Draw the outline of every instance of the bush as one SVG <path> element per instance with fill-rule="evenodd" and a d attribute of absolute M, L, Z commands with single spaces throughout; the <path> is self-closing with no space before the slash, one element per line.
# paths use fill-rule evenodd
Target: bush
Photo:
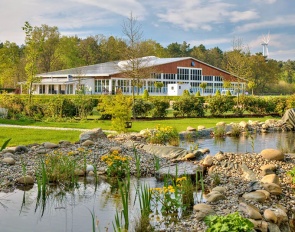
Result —
<path fill-rule="evenodd" d="M 179 101 L 174 102 L 172 107 L 175 112 L 174 111 L 174 115 L 180 115 L 184 117 L 185 116 L 189 117 L 193 116 L 200 117 L 204 116 L 203 99 L 204 98 L 199 98 L 192 96 L 182 96 Z"/>
<path fill-rule="evenodd" d="M 150 102 L 146 101 L 142 99 L 136 99 L 134 105 L 133 104 L 133 109 L 135 113 L 136 116 L 139 117 L 146 117 L 148 114 L 153 108 L 153 104 Z"/>
<path fill-rule="evenodd" d="M 220 90 L 218 89 L 215 94 L 215 96 L 221 96 Z"/>
<path fill-rule="evenodd" d="M 176 146 L 180 145 L 179 144 L 179 135 L 176 129 L 176 128 L 169 126 L 164 127 L 160 125 L 157 125 L 156 129 L 151 131 L 147 134 L 148 138 L 148 142 L 155 144 L 168 144 Z"/>
<path fill-rule="evenodd" d="M 234 102 L 232 97 L 226 96 L 215 96 L 208 98 L 208 102 L 209 106 L 208 107 L 210 111 L 212 116 L 220 116 L 229 111 L 231 111 L 233 110 Z"/>
<path fill-rule="evenodd" d="M 147 101 L 149 97 L 149 94 L 147 89 L 145 89 L 143 93 L 143 97 L 142 95 L 143 100 Z"/>
<path fill-rule="evenodd" d="M 152 103 L 154 107 L 152 111 L 152 117 L 162 117 L 160 118 L 166 117 L 168 113 L 167 109 L 169 108 L 169 101 L 167 100 L 161 100 L 153 99 Z"/>
<path fill-rule="evenodd" d="M 206 231 L 207 232 L 217 232 L 224 231 L 249 232 L 253 230 L 254 226 L 252 222 L 247 219 L 242 217 L 237 211 L 236 213 L 225 215 L 227 216 L 210 215 L 205 217 L 204 221 L 208 227 Z"/>

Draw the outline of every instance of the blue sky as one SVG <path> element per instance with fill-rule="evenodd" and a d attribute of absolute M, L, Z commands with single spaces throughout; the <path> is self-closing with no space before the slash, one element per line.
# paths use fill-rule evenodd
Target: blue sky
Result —
<path fill-rule="evenodd" d="M 61 35 L 76 35 L 82 38 L 93 35 L 101 34 L 108 36 L 123 37 L 122 28 L 123 21 L 129 18 L 131 11 L 141 25 L 144 39 L 151 39 L 157 41 L 165 47 L 169 44 L 175 42 L 181 43 L 185 40 L 192 47 L 204 44 L 207 49 L 217 46 L 224 51 L 232 50 L 232 43 L 235 38 L 242 39 L 244 45 L 250 48 L 251 53 L 262 52 L 262 39 L 264 35 L 270 34 L 270 40 L 268 45 L 269 57 L 278 60 L 295 60 L 295 0 L 289 0 L 125 0 L 121 1 L 117 0 L 0 0 L 0 42 L 10 41 L 19 44 L 24 44 L 24 33 L 21 28 L 26 20 L 33 26 L 40 26 L 44 24 L 58 27 Z"/>

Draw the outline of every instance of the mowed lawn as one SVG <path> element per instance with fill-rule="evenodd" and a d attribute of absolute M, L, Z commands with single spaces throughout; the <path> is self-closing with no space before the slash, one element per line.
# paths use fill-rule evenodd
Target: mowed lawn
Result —
<path fill-rule="evenodd" d="M 36 143 L 51 142 L 57 143 L 62 140 L 66 140 L 71 142 L 75 142 L 79 140 L 80 131 L 66 130 L 30 129 L 32 128 L 15 128 L 3 127 L 0 125 L 0 146 L 7 138 L 12 138 L 8 146 L 25 145 Z M 237 123 L 243 121 L 259 121 L 263 122 L 268 119 L 272 119 L 274 117 L 269 116 L 265 117 L 255 118 L 250 117 L 244 118 L 180 118 L 178 119 L 172 118 L 160 120 L 132 120 L 132 128 L 129 129 L 130 132 L 138 132 L 143 129 L 154 128 L 158 125 L 175 127 L 179 132 L 185 130 L 189 126 L 197 128 L 200 124 L 208 128 L 213 128 L 216 124 L 218 122 L 222 121 L 228 123 L 234 122 Z M 104 130 L 112 130 L 111 124 L 111 120 L 94 120 L 71 122 L 45 122 L 23 121 L 0 119 L 0 124 L 10 124 L 15 125 L 48 127 L 71 128 L 89 129 L 100 128 Z"/>

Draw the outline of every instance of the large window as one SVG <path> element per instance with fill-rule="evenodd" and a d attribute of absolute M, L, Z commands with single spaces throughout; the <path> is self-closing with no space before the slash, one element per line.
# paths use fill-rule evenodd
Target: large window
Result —
<path fill-rule="evenodd" d="M 202 75 L 202 70 L 200 69 L 191 69 L 191 80 L 197 80 L 201 81 Z"/>
<path fill-rule="evenodd" d="M 204 81 L 213 81 L 213 76 L 203 76 Z"/>
<path fill-rule="evenodd" d="M 48 88 L 48 94 L 55 94 L 54 85 L 49 85 Z"/>
<path fill-rule="evenodd" d="M 163 79 L 170 80 L 175 80 L 176 79 L 176 75 L 174 74 L 164 73 L 163 75 Z"/>
<path fill-rule="evenodd" d="M 40 85 L 39 88 L 39 94 L 45 94 L 45 85 Z"/>
<path fill-rule="evenodd" d="M 185 68 L 187 69 L 183 68 L 178 68 L 178 80 L 189 80 L 189 69 Z"/>
<path fill-rule="evenodd" d="M 109 80 L 95 80 L 95 92 L 98 93 L 108 93 L 109 91 Z"/>

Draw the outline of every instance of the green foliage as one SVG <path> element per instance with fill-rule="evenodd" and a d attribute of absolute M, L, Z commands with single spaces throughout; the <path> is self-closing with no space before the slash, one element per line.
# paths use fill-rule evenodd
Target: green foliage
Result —
<path fill-rule="evenodd" d="M 106 96 L 102 98 L 100 104 L 99 102 L 98 110 L 104 115 L 110 115 L 112 119 L 112 129 L 113 129 L 119 132 L 127 132 L 126 123 L 127 122 L 131 120 L 131 116 L 132 98 L 128 96 L 124 96 L 123 94 L 118 94 L 114 96 Z"/>
<path fill-rule="evenodd" d="M 9 139 L 5 140 L 0 149 L 0 152 L 6 148 L 11 139 L 10 137 Z"/>
<path fill-rule="evenodd" d="M 146 117 L 150 112 L 153 108 L 153 104 L 151 102 L 141 99 L 135 99 L 135 101 L 133 105 L 134 110 L 136 115 L 138 116 L 136 117 Z"/>
<path fill-rule="evenodd" d="M 219 89 L 218 89 L 215 94 L 215 96 L 221 96 L 221 93 Z"/>
<path fill-rule="evenodd" d="M 122 155 L 116 150 L 115 150 L 108 154 L 104 155 L 101 157 L 101 161 L 105 162 L 107 165 L 107 173 L 109 177 L 115 177 L 122 178 L 126 176 L 128 174 L 129 170 L 129 162 L 130 158 Z"/>
<path fill-rule="evenodd" d="M 214 137 L 224 137 L 226 132 L 225 130 L 225 126 L 216 126 L 214 129 Z"/>
<path fill-rule="evenodd" d="M 143 97 L 142 95 L 143 100 L 147 101 L 149 97 L 149 93 L 147 89 L 145 89 L 143 93 Z"/>
<path fill-rule="evenodd" d="M 231 93 L 228 89 L 226 92 L 226 96 L 231 96 Z"/>
<path fill-rule="evenodd" d="M 248 219 L 244 218 L 237 212 L 224 216 L 210 215 L 206 216 L 204 220 L 205 222 L 208 227 L 206 231 L 207 232 L 226 232 L 230 231 L 241 232 L 250 232 L 252 231 L 254 227 L 253 223 L 248 220 Z"/>
<path fill-rule="evenodd" d="M 290 176 L 292 183 L 293 184 L 295 184 L 295 165 L 292 169 L 287 172 L 287 175 Z"/>
<path fill-rule="evenodd" d="M 190 95 L 190 94 L 189 90 L 184 90 L 183 93 L 183 95 L 181 96 L 185 97 L 189 97 Z"/>
<path fill-rule="evenodd" d="M 176 146 L 180 145 L 179 144 L 179 135 L 177 131 L 174 127 L 168 126 L 164 127 L 166 126 L 157 125 L 156 129 L 154 130 L 150 130 L 147 135 L 148 136 L 147 140 L 151 143 L 156 144 L 168 144 Z"/>
<path fill-rule="evenodd" d="M 207 99 L 208 101 L 209 106 L 208 107 L 210 111 L 213 116 L 221 116 L 225 113 L 232 110 L 234 105 L 234 101 L 233 101 L 232 97 L 224 96 L 213 96 Z"/>
<path fill-rule="evenodd" d="M 201 95 L 200 91 L 197 91 L 195 95 L 196 97 L 200 97 Z"/>
<path fill-rule="evenodd" d="M 166 117 L 168 113 L 167 109 L 169 108 L 169 102 L 168 100 L 164 100 L 154 99 L 153 98 L 152 103 L 154 107 L 152 111 L 152 117 L 157 117 L 162 118 Z"/>
<path fill-rule="evenodd" d="M 184 117 L 185 116 L 190 117 L 194 116 L 196 117 L 200 117 L 204 116 L 203 99 L 192 96 L 182 96 L 178 101 L 174 102 L 172 107 L 175 112 L 174 113 L 175 115 L 179 115 L 179 114 Z"/>

